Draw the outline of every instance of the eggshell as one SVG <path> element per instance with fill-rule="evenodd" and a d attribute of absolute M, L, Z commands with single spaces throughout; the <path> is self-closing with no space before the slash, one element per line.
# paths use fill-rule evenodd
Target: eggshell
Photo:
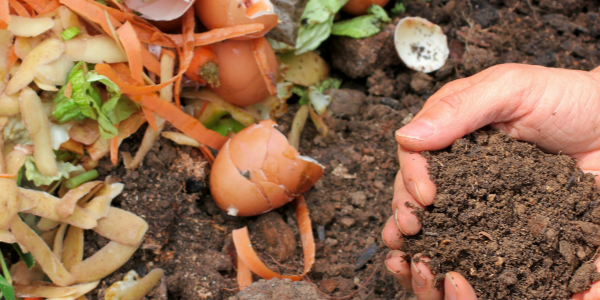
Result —
<path fill-rule="evenodd" d="M 264 36 L 270 30 L 278 25 L 278 17 L 274 12 L 274 8 L 272 4 L 269 0 L 252 0 L 251 3 L 262 2 L 266 5 L 268 11 L 261 11 L 254 13 L 250 18 L 247 14 L 247 8 L 240 0 L 196 0 L 194 7 L 197 16 L 205 26 L 206 28 L 211 29 L 228 27 L 236 25 L 240 25 L 254 23 L 261 23 L 266 27 L 262 31 L 239 38 L 237 40 L 245 40 Z M 250 2 L 246 0 L 245 2 Z"/>
<path fill-rule="evenodd" d="M 240 0 L 196 0 L 194 7 L 196 11 L 196 15 L 208 29 L 220 28 L 253 23 L 260 23 L 265 25 L 265 29 L 259 32 L 235 39 L 240 40 L 246 40 L 263 36 L 272 29 L 279 24 L 279 19 L 276 14 L 272 3 L 268 0 L 254 0 L 250 1 L 246 0 L 242 2 L 249 2 L 254 3 L 262 1 L 267 10 L 261 10 L 254 13 L 249 17 L 246 13 L 247 8 Z"/>
<path fill-rule="evenodd" d="M 257 215 L 272 209 L 272 208 L 265 196 L 259 190 L 256 185 L 243 176 L 231 160 L 229 148 L 230 140 L 223 146 L 213 164 L 210 177 L 210 188 L 215 202 L 219 208 L 235 216 L 248 216 Z"/>
<path fill-rule="evenodd" d="M 401 60 L 405 63 L 407 67 L 420 72 L 429 73 L 437 70 L 444 66 L 445 62 L 449 55 L 449 48 L 447 42 L 447 37 L 439 26 L 425 19 L 418 17 L 407 17 L 400 20 L 396 27 L 395 36 L 395 46 Z"/>
<path fill-rule="evenodd" d="M 323 167 L 313 160 L 301 156 L 287 141 L 284 135 L 274 128 L 275 123 L 271 120 L 266 120 L 248 127 L 240 132 L 224 145 L 214 162 L 210 177 L 211 192 L 216 203 L 222 209 L 240 216 L 248 216 L 257 215 L 279 207 L 291 201 L 300 193 L 309 189 L 323 174 Z"/>
<path fill-rule="evenodd" d="M 383 7 L 390 1 L 388 0 L 350 0 L 342 7 L 342 11 L 343 11 L 349 14 L 357 16 L 366 14 L 366 11 L 370 5 L 375 4 L 379 5 L 379 6 Z"/>
<path fill-rule="evenodd" d="M 142 14 L 142 17 L 150 20 L 165 21 L 173 20 L 181 17 L 194 2 L 193 0 L 157 0 L 153 1 L 137 0 L 124 0 L 126 6 Z"/>
<path fill-rule="evenodd" d="M 229 40 L 222 42 L 213 44 L 213 48 L 218 60 L 219 68 L 219 87 L 208 87 L 228 102 L 240 106 L 246 106 L 258 103 L 269 96 L 269 91 L 258 66 L 252 50 L 252 46 L 250 41 L 242 41 Z M 270 69 L 275 71 L 275 77 L 277 77 L 277 62 L 275 54 L 269 45 L 267 53 L 267 59 Z"/>

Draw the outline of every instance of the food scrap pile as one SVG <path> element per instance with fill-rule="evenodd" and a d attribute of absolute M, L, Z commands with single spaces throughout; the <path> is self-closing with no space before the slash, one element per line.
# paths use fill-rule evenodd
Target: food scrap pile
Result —
<path fill-rule="evenodd" d="M 0 212 L 0 242 L 12 244 L 22 260 L 8 268 L 1 255 L 0 294 L 7 299 L 24 298 L 82 299 L 105 277 L 122 266 L 140 246 L 149 225 L 142 218 L 110 204 L 123 191 L 123 185 L 110 178 L 98 182 L 96 168 L 102 158 L 109 157 L 114 166 L 122 162 L 127 169 L 138 168 L 155 141 L 162 136 L 179 144 L 198 147 L 214 167 L 211 177 L 212 192 L 219 206 L 233 216 L 258 215 L 290 202 L 294 204 L 305 253 L 305 267 L 302 275 L 283 276 L 272 271 L 260 260 L 252 248 L 246 228 L 233 231 L 233 240 L 237 249 L 238 279 L 242 289 L 252 283 L 251 271 L 264 278 L 283 277 L 298 280 L 309 271 L 314 261 L 314 244 L 308 211 L 302 195 L 323 175 L 323 167 L 297 151 L 301 131 L 309 116 L 324 137 L 329 130 L 323 120 L 331 99 L 323 91 L 340 86 L 341 80 L 329 77 L 329 67 L 314 50 L 331 34 L 365 37 L 380 32 L 382 24 L 391 22 L 385 11 L 376 5 L 354 8 L 352 14 L 364 16 L 333 24 L 333 17 L 347 1 L 309 1 L 303 9 L 303 23 L 289 31 L 284 25 L 269 40 L 263 36 L 280 24 L 280 18 L 269 0 L 240 1 L 234 0 L 161 1 L 117 0 L 0 0 L 0 191 L 0 206 L 7 208 Z M 140 299 L 161 280 L 164 271 L 156 268 L 142 279 L 133 271 L 106 291 L 105 299 Z M 301 107 L 297 114 L 288 140 L 274 128 L 276 119 L 287 111 L 286 100 L 297 94 Z M 84 259 L 84 230 L 91 230 L 111 241 L 94 255 Z M 137 153 L 119 152 L 121 143 L 148 122 L 147 128 Z M 221 150 L 215 159 L 212 150 Z"/>

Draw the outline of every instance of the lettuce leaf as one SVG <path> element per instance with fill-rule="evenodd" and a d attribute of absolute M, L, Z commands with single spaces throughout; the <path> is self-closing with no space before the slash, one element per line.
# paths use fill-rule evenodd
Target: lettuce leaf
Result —
<path fill-rule="evenodd" d="M 68 75 L 68 84 L 62 87 L 53 100 L 55 105 L 53 113 L 53 116 L 57 123 L 61 124 L 70 120 L 79 121 L 88 118 L 99 121 L 100 134 L 103 139 L 109 139 L 117 135 L 118 131 L 115 126 L 138 110 L 137 105 L 127 98 L 123 96 L 121 91 L 118 86 L 106 77 L 88 69 L 84 62 L 78 62 Z M 101 92 L 98 86 L 93 83 L 99 83 L 105 86 L 109 96 L 108 102 L 102 103 Z M 69 85 L 72 90 L 70 98 L 64 94 Z"/>
<path fill-rule="evenodd" d="M 383 8 L 379 5 L 373 4 L 367 10 L 368 14 L 351 19 L 339 22 L 333 24 L 331 34 L 336 35 L 348 36 L 354 38 L 365 38 L 376 34 L 380 32 L 383 24 L 391 22 L 391 20 Z"/>
<path fill-rule="evenodd" d="M 70 173 L 76 171 L 85 172 L 85 169 L 80 165 L 76 166 L 68 162 L 57 161 L 57 165 L 59 172 L 56 176 L 49 177 L 44 175 L 40 173 L 35 164 L 33 156 L 27 156 L 25 163 L 25 175 L 28 180 L 34 182 L 35 186 L 48 185 L 62 178 L 70 179 Z"/>
<path fill-rule="evenodd" d="M 337 13 L 349 0 L 309 0 L 305 7 L 303 14 L 302 14 L 298 36 L 295 47 L 296 48 L 295 53 L 297 55 L 316 49 L 321 43 L 329 37 L 333 23 L 334 18 Z"/>

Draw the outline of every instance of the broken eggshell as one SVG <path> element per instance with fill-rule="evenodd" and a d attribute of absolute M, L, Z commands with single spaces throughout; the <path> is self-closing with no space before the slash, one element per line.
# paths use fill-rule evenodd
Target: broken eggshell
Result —
<path fill-rule="evenodd" d="M 255 23 L 260 23 L 264 25 L 264 30 L 253 34 L 249 34 L 243 37 L 235 38 L 238 40 L 245 40 L 264 36 L 270 30 L 278 25 L 279 21 L 277 14 L 275 13 L 273 4 L 268 0 L 196 0 L 194 7 L 196 15 L 209 30 L 219 28 Z"/>
<path fill-rule="evenodd" d="M 182 16 L 194 2 L 193 0 L 157 0 L 153 1 L 135 0 L 124 0 L 126 6 L 142 14 L 142 17 L 150 20 L 161 21 L 167 21 L 176 19 Z"/>
<path fill-rule="evenodd" d="M 262 75 L 258 64 L 255 58 L 252 46 L 251 41 L 242 41 L 228 40 L 226 41 L 213 44 L 213 49 L 218 61 L 219 85 L 215 87 L 210 86 L 209 88 L 228 102 L 240 106 L 246 106 L 255 104 L 265 99 L 270 94 L 266 83 Z M 266 48 L 267 61 L 269 68 L 274 74 L 274 78 L 276 78 L 278 69 L 277 60 L 274 52 L 268 43 L 264 43 Z"/>
<path fill-rule="evenodd" d="M 405 63 L 407 67 L 420 72 L 429 73 L 437 70 L 444 66 L 445 62 L 449 55 L 449 50 L 446 36 L 438 25 L 434 24 L 427 20 L 419 17 L 407 17 L 400 20 L 396 27 L 395 36 L 395 46 L 401 60 Z"/>
<path fill-rule="evenodd" d="M 215 202 L 223 210 L 234 216 L 255 216 L 280 207 L 294 199 L 298 195 L 308 190 L 323 174 L 324 167 L 314 160 L 300 155 L 297 150 L 290 145 L 284 135 L 275 128 L 276 123 L 271 120 L 264 120 L 257 124 L 249 126 L 240 132 L 227 142 L 220 151 L 213 165 L 210 177 L 210 188 Z"/>

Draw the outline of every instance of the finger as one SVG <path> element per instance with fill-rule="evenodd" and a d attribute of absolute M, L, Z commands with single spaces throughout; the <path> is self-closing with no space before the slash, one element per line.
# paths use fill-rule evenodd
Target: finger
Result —
<path fill-rule="evenodd" d="M 415 117 L 418 117 L 426 110 L 441 99 L 452 94 L 463 90 L 477 83 L 485 78 L 489 73 L 493 72 L 496 67 L 492 67 L 469 77 L 465 78 L 458 79 L 450 82 L 446 84 L 435 93 L 429 97 L 421 110 Z"/>
<path fill-rule="evenodd" d="M 410 264 L 404 259 L 405 253 L 401 251 L 393 250 L 388 253 L 386 257 L 385 263 L 388 270 L 405 289 L 411 292 L 414 290 L 412 288 Z"/>
<path fill-rule="evenodd" d="M 382 238 L 387 247 L 393 250 L 398 250 L 401 248 L 403 241 L 403 236 L 395 220 L 395 214 L 389 218 L 386 223 L 382 232 Z"/>
<path fill-rule="evenodd" d="M 571 299 L 574 300 L 600 300 L 600 281 L 596 281 L 598 282 L 594 282 L 588 290 L 578 293 L 574 294 Z M 600 272 L 600 257 L 595 260 L 596 269 Z"/>
<path fill-rule="evenodd" d="M 445 296 L 444 300 L 476 300 L 477 298 L 476 294 L 473 288 L 463 276 L 458 273 L 454 272 L 447 273 L 445 278 L 444 285 Z"/>
<path fill-rule="evenodd" d="M 572 157 L 577 159 L 576 165 L 581 168 L 584 173 L 590 173 L 594 174 L 596 182 L 596 187 L 600 188 L 600 151 L 592 151 L 590 152 L 582 153 L 580 154 L 572 155 Z"/>
<path fill-rule="evenodd" d="M 524 109 L 520 109 L 528 91 L 535 87 L 533 76 L 522 76 L 521 72 L 528 72 L 524 67 L 509 66 L 495 68 L 495 74 L 488 74 L 489 78 L 485 78 L 467 88 L 442 98 L 422 113 L 419 117 L 414 119 L 407 125 L 399 129 L 396 133 L 396 139 L 404 148 L 417 151 L 442 149 L 450 145 L 457 139 L 475 130 L 493 122 L 505 122 L 522 116 L 530 111 Z"/>
<path fill-rule="evenodd" d="M 427 160 L 419 152 L 412 152 L 400 146 L 398 152 L 398 154 L 405 186 L 410 193 L 420 203 L 425 206 L 431 205 L 433 203 L 436 193 L 437 188 L 431 179 L 427 167 Z"/>
<path fill-rule="evenodd" d="M 443 292 L 438 289 L 434 284 L 434 276 L 429 269 L 426 264 L 430 261 L 428 257 L 421 257 L 421 254 L 417 254 L 412 258 L 411 263 L 412 284 L 414 293 L 418 300 L 439 300 L 443 299 Z"/>
<path fill-rule="evenodd" d="M 416 214 L 415 209 L 423 210 L 424 206 L 417 201 L 406 188 L 401 171 L 399 171 L 396 180 L 394 188 L 394 198 L 392 203 L 392 207 L 395 213 L 394 216 L 397 227 L 404 236 L 417 234 L 421 229 L 421 223 L 419 218 Z"/>

